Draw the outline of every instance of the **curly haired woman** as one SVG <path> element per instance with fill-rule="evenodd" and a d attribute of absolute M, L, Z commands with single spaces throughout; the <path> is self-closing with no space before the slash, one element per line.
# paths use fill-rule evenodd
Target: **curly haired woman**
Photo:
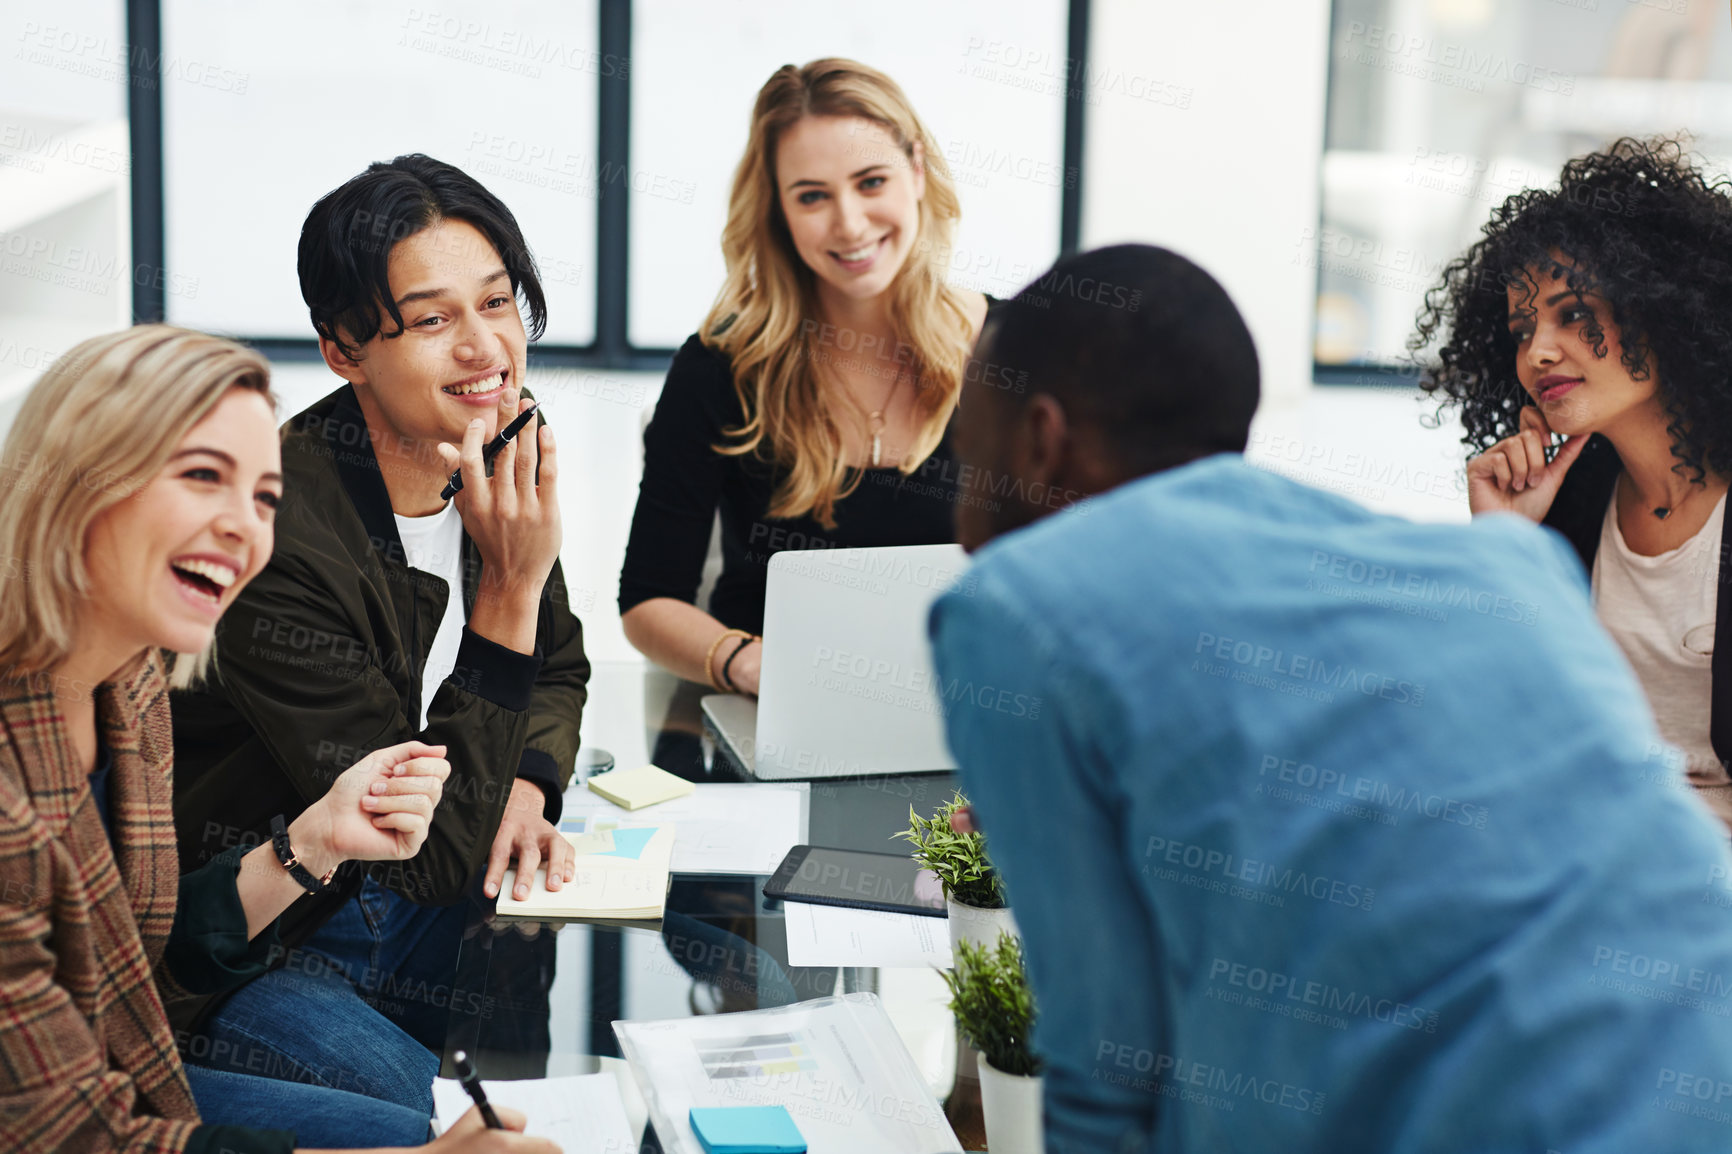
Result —
<path fill-rule="evenodd" d="M 1557 189 L 1528 190 L 1504 201 L 1468 252 L 1450 264 L 1427 298 L 1411 348 L 1417 351 L 1442 338 L 1424 387 L 1460 407 L 1466 444 L 1481 451 L 1466 466 L 1472 513 L 1514 512 L 1557 529 L 1572 543 L 1589 571 L 1597 614 L 1628 658 L 1645 690 L 1662 734 L 1681 753 L 1688 778 L 1716 815 L 1732 826 L 1732 667 L 1732 644 L 1717 646 L 1718 625 L 1732 617 L 1732 583 L 1721 577 L 1726 495 L 1732 472 L 1732 182 L 1704 175 L 1676 141 L 1625 140 L 1565 164 Z"/>

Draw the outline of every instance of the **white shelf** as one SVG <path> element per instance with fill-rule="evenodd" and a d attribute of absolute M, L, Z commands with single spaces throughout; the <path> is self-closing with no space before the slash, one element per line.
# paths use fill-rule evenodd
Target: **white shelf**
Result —
<path fill-rule="evenodd" d="M 127 197 L 131 181 L 128 122 L 119 120 L 82 124 L 7 110 L 3 116 L 6 123 L 19 129 L 16 136 L 0 136 L 0 234 L 17 232 L 60 211 L 109 192 Z"/>
<path fill-rule="evenodd" d="M 1608 140 L 1617 135 L 1644 136 L 1675 133 L 1687 129 L 1699 139 L 1720 139 L 1732 136 L 1732 83 L 1719 82 L 1587 77 L 1578 77 L 1570 95 L 1528 89 L 1523 92 L 1523 120 L 1527 127 L 1547 131 L 1577 133 Z"/>
<path fill-rule="evenodd" d="M 7 132 L 0 135 L 0 435 L 9 423 L 23 394 L 64 350 L 94 335 L 123 328 L 130 324 L 134 278 L 130 239 L 130 158 L 127 121 L 83 122 L 0 109 Z"/>

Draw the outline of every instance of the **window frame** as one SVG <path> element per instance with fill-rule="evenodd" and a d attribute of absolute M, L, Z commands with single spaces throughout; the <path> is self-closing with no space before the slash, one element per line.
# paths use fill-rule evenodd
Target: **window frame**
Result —
<path fill-rule="evenodd" d="M 127 0 L 130 135 L 131 139 L 131 240 L 134 265 L 164 269 L 166 264 L 162 96 L 159 70 L 162 53 L 161 0 Z M 666 369 L 676 349 L 636 346 L 630 340 L 628 318 L 630 182 L 604 182 L 599 192 L 595 222 L 595 337 L 587 346 L 541 342 L 531 346 L 532 363 L 554 367 L 660 372 Z M 631 88 L 626 70 L 598 70 L 597 171 L 629 171 Z M 1063 171 L 1079 174 L 1062 189 L 1060 209 L 1060 256 L 1071 255 L 1078 250 L 1081 226 L 1083 149 L 1086 101 L 1081 86 L 1070 86 L 1064 98 Z M 632 39 L 632 0 L 598 0 L 598 51 L 605 57 L 630 59 Z M 275 361 L 309 363 L 321 360 L 317 339 L 243 336 L 236 337 Z M 133 287 L 132 312 L 134 324 L 161 321 L 165 315 L 165 276 Z M 1066 52 L 1070 60 L 1086 60 L 1091 0 L 1068 0 Z"/>

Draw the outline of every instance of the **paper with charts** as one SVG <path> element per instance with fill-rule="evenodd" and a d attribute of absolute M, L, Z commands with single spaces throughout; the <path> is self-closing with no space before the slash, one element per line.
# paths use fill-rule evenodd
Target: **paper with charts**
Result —
<path fill-rule="evenodd" d="M 809 785 L 801 783 L 704 783 L 684 797 L 656 805 L 650 811 L 629 812 L 586 790 L 569 790 L 565 796 L 560 831 L 570 834 L 670 823 L 681 831 L 674 849 L 672 868 L 677 873 L 772 875 L 791 848 L 806 841 L 809 809 Z"/>
<path fill-rule="evenodd" d="M 524 1112 L 527 1135 L 551 1139 L 567 1154 L 636 1154 L 640 1143 L 629 1122 L 621 1097 L 621 1086 L 611 1073 L 522 1080 L 482 1081 L 490 1103 Z M 439 1078 L 433 1084 L 435 1119 L 442 1133 L 473 1105 L 457 1079 Z"/>
<path fill-rule="evenodd" d="M 876 995 L 863 993 L 814 1000 L 774 1009 L 658 1021 L 617 1021 L 612 1025 L 644 1097 L 665 1154 L 705 1154 L 688 1121 L 690 1108 L 779 1104 L 787 1108 L 812 1151 L 828 1154 L 960 1154 L 961 1146 Z"/>
<path fill-rule="evenodd" d="M 516 869 L 506 870 L 495 909 L 499 915 L 543 919 L 571 918 L 658 919 L 663 915 L 670 878 L 670 867 L 675 841 L 675 826 L 663 825 L 591 832 L 582 834 L 562 834 L 576 851 L 575 877 L 556 892 L 546 889 L 546 868 L 539 868 L 528 899 L 519 901 L 513 897 Z"/>

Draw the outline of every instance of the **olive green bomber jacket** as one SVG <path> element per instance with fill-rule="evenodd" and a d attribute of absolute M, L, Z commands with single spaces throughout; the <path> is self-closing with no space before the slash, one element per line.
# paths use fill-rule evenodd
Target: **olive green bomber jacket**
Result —
<path fill-rule="evenodd" d="M 464 629 L 455 669 L 437 690 L 421 730 L 421 671 L 449 596 L 446 581 L 407 566 L 378 460 L 354 391 L 346 385 L 288 422 L 283 437 L 284 487 L 271 562 L 241 593 L 220 623 L 212 669 L 202 686 L 174 694 L 175 814 L 182 867 L 190 871 L 233 845 L 265 841 L 273 814 L 291 820 L 361 756 L 376 748 L 412 739 L 446 745 L 452 773 L 420 854 L 406 863 L 373 867 L 376 879 L 417 902 L 442 905 L 459 899 L 489 854 L 512 783 L 520 775 L 543 787 L 549 820 L 558 820 L 561 793 L 572 775 L 590 668 L 560 566 L 556 563 L 541 592 L 535 655 L 520 654 Z M 302 900 L 284 916 L 284 940 L 304 940 L 359 888 L 361 870 L 351 864 L 328 894 Z M 464 609 L 472 610 L 481 566 L 474 543 L 463 535 Z"/>

